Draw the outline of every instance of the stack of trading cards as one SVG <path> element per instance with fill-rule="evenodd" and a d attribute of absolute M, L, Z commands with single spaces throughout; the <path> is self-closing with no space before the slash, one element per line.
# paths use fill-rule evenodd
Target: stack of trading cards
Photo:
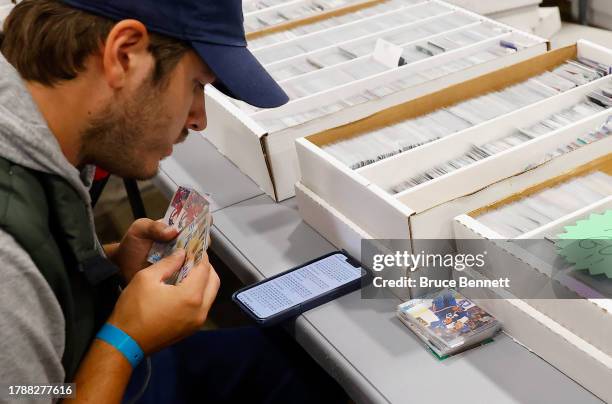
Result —
<path fill-rule="evenodd" d="M 500 323 L 491 315 L 453 289 L 445 289 L 422 298 L 413 299 L 399 305 L 397 309 L 397 314 L 400 320 L 406 325 L 441 359 L 460 352 L 490 340 L 501 328 Z"/>
<path fill-rule="evenodd" d="M 378 4 L 337 16 L 320 20 L 306 25 L 299 25 L 293 28 L 256 38 L 249 42 L 249 49 L 256 49 L 294 39 L 310 34 L 348 24 L 351 29 L 350 23 L 362 23 L 362 20 L 373 16 L 398 10 L 413 5 L 418 4 L 421 0 L 389 0 Z M 448 10 L 449 7 L 438 6 L 436 3 L 427 3 L 427 8 L 443 8 Z M 262 27 L 248 26 L 246 30 L 252 30 L 259 29 Z M 361 31 L 357 30 L 351 32 L 354 39 Z M 337 39 L 332 37 L 331 40 Z"/>
<path fill-rule="evenodd" d="M 246 14 L 272 7 L 277 6 L 284 3 L 288 3 L 294 0 L 243 0 L 243 10 L 244 14 Z"/>
<path fill-rule="evenodd" d="M 280 84 L 292 100 L 299 99 L 322 91 L 328 88 L 359 80 L 387 71 L 390 67 L 381 64 L 371 56 L 360 56 L 358 51 L 340 46 L 339 47 L 312 55 L 306 58 L 309 63 L 321 70 L 296 80 L 294 79 L 280 82 Z M 493 36 L 499 35 L 499 28 L 485 23 L 481 23 L 476 26 L 469 26 L 463 30 L 439 37 L 435 40 L 423 40 L 418 42 L 398 43 L 399 47 L 403 48 L 402 59 L 404 64 L 411 64 L 427 58 L 433 57 L 451 50 L 475 44 Z M 502 46 L 500 41 L 501 53 L 511 53 L 516 51 Z M 371 38 L 372 52 L 376 43 L 376 38 Z M 451 72 L 443 70 L 436 76 L 441 76 Z M 430 71 L 428 79 L 435 78 L 435 74 Z M 392 23 L 387 17 L 383 23 L 388 24 Z M 353 61 L 345 65 L 340 64 L 349 60 Z M 326 69 L 334 65 L 335 69 Z M 283 51 L 278 48 L 274 51 Z M 366 44 L 360 43 L 361 47 Z M 371 29 L 378 29 L 378 26 Z M 469 24 L 466 19 L 465 24 Z"/>
<path fill-rule="evenodd" d="M 469 20 L 460 15 L 454 15 L 455 19 L 460 20 L 456 23 L 449 23 L 445 21 L 439 26 L 433 24 L 426 29 L 422 27 L 417 30 L 406 26 L 407 23 L 413 23 L 424 18 L 440 16 L 450 11 L 446 8 L 431 4 L 409 9 L 411 10 L 400 9 L 390 14 L 385 13 L 363 20 L 340 26 L 336 25 L 330 26 L 330 30 L 316 35 L 316 42 L 311 38 L 302 39 L 298 38 L 278 45 L 274 47 L 255 50 L 254 54 L 265 64 L 270 64 L 286 58 L 310 54 L 316 51 L 325 49 L 335 51 L 340 47 L 350 54 L 357 56 L 364 56 L 373 52 L 376 45 L 376 41 L 378 37 L 382 38 L 400 46 L 418 39 L 410 34 L 418 34 L 422 38 L 443 32 L 474 21 L 473 17 Z M 376 35 L 392 29 L 393 34 Z M 352 41 L 356 38 L 362 38 L 361 40 Z M 428 35 L 424 32 L 432 34 Z"/>
<path fill-rule="evenodd" d="M 251 32 L 282 23 L 307 17 L 341 7 L 345 6 L 352 3 L 358 2 L 358 0 L 310 0 L 289 5 L 280 9 L 274 8 L 266 12 L 262 12 L 251 15 L 246 15 L 244 19 L 244 24 L 246 32 Z M 258 2 L 248 8 L 253 11 L 253 7 L 263 9 L 270 8 L 270 6 L 264 2 Z"/>
<path fill-rule="evenodd" d="M 606 109 L 600 105 L 589 101 L 585 101 L 563 110 L 528 128 L 521 129 L 510 135 L 479 145 L 473 145 L 467 153 L 403 180 L 389 188 L 389 193 L 398 193 L 465 167 L 474 163 L 515 147 L 578 121 L 586 117 L 591 116 Z M 596 130 L 580 137 L 568 144 L 564 144 L 555 149 L 549 151 L 545 157 L 546 161 L 612 135 L 612 119 Z"/>
<path fill-rule="evenodd" d="M 289 114 L 270 113 L 237 100 L 231 101 L 270 134 L 309 122 L 354 106 L 376 100 L 407 89 L 523 50 L 537 44 L 537 40 L 515 32 L 509 28 L 479 18 L 445 3 L 419 0 L 388 0 L 355 10 L 254 38 L 249 41 L 248 47 L 289 96 L 291 102 L 322 94 L 341 86 L 343 90 L 313 104 L 308 102 L 293 104 Z M 304 0 L 263 12 L 254 13 L 247 19 L 266 20 L 255 22 L 267 26 L 300 16 L 348 5 L 350 0 Z M 382 39 L 402 49 L 397 67 L 383 63 L 375 57 L 376 44 Z M 575 66 L 570 72 L 561 72 L 579 81 L 587 80 L 584 69 Z M 600 71 L 606 67 L 593 62 L 588 65 L 587 76 L 592 71 Z M 437 60 L 429 64 L 419 63 L 428 58 Z M 364 80 L 379 76 L 382 80 L 372 80 L 366 84 Z M 392 78 L 385 74 L 400 69 Z M 352 88 L 349 83 L 362 83 Z M 445 62 L 438 62 L 440 55 Z M 453 52 L 463 48 L 465 52 Z M 417 65 L 408 69 L 400 68 Z"/>
<path fill-rule="evenodd" d="M 553 70 L 495 92 L 472 98 L 446 108 L 440 109 L 419 117 L 402 121 L 352 138 L 346 139 L 324 146 L 324 150 L 354 170 L 436 140 L 549 98 L 576 87 L 604 77 L 604 72 L 590 67 L 593 62 L 583 58 L 575 60 L 570 60 Z M 562 111 L 553 118 L 557 123 L 547 122 L 546 125 L 558 128 L 561 122 L 569 125 L 573 119 L 578 120 L 610 107 L 610 83 L 606 82 L 605 87 L 589 93 L 586 102 L 577 107 L 575 111 Z M 514 144 L 533 135 L 523 130 L 523 135 L 510 140 L 510 144 Z"/>
<path fill-rule="evenodd" d="M 612 194 L 612 177 L 603 171 L 596 171 L 587 175 L 570 180 L 553 187 L 548 188 L 512 203 L 504 205 L 497 209 L 488 211 L 477 217 L 478 221 L 504 237 L 511 238 L 518 237 L 592 204 L 602 200 Z"/>
<path fill-rule="evenodd" d="M 208 196 L 204 196 L 189 188 L 179 187 L 172 199 L 171 203 L 163 219 L 165 223 L 174 228 L 179 232 L 178 236 L 172 241 L 168 243 L 154 243 L 149 253 L 147 261 L 154 264 L 177 249 L 185 249 L 186 253 L 185 263 L 179 271 L 165 281 L 169 284 L 178 284 L 185 278 L 193 266 L 198 264 L 207 248 L 212 218 Z"/>

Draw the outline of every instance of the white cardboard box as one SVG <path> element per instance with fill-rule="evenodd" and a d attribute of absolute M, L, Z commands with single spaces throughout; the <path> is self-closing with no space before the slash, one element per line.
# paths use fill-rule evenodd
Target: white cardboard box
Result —
<path fill-rule="evenodd" d="M 558 7 L 531 7 L 524 9 L 519 9 L 507 12 L 491 15 L 491 17 L 503 23 L 544 38 L 551 38 L 553 35 L 561 30 L 562 26 L 560 11 Z"/>
<path fill-rule="evenodd" d="M 345 249 L 356 257 L 361 256 L 361 239 L 403 239 L 407 238 L 385 235 L 374 236 L 339 211 L 306 185 L 299 182 L 296 185 L 296 195 L 300 213 L 305 222 L 338 248 Z M 474 194 L 465 196 L 456 201 L 457 205 L 452 209 L 464 209 L 463 212 L 470 211 L 512 195 L 524 189 L 541 183 L 566 172 L 572 167 L 588 163 L 596 159 L 599 154 L 595 148 L 582 148 L 573 153 L 565 155 L 539 167 L 517 176 L 512 177 Z M 427 244 L 427 239 L 412 240 L 412 251 L 426 250 L 431 251 Z M 377 208 L 371 208 L 370 204 L 356 198 L 366 213 L 378 212 Z M 407 297 L 410 291 L 393 293 Z M 455 238 L 454 230 L 452 235 L 447 238 Z M 453 226 L 451 217 L 449 226 Z M 375 217 L 380 218 L 379 215 L 374 214 Z"/>
<path fill-rule="evenodd" d="M 295 185 L 296 189 L 296 198 L 299 210 L 303 220 L 316 230 L 333 245 L 340 249 L 344 249 L 352 256 L 359 259 L 361 256 L 361 240 L 374 238 L 368 234 L 298 181 Z"/>
<path fill-rule="evenodd" d="M 492 18 L 503 23 L 514 27 L 523 31 L 533 33 L 536 26 L 537 27 L 540 21 L 539 8 L 537 5 L 510 10 L 508 11 L 502 11 L 489 15 Z"/>
<path fill-rule="evenodd" d="M 513 282 L 508 291 L 523 298 L 529 297 L 528 304 L 565 327 L 608 355 L 612 355 L 612 301 L 605 290 L 597 290 L 598 283 L 588 284 L 588 277 L 573 277 L 555 267 L 556 250 L 553 244 L 544 239 L 552 239 L 564 231 L 564 227 L 589 217 L 592 212 L 600 214 L 612 208 L 612 195 L 592 204 L 515 239 L 524 241 L 516 243 L 490 229 L 477 219 L 482 209 L 455 217 L 454 227 L 458 251 L 462 253 L 482 253 L 468 250 L 486 248 L 488 254 L 485 267 L 479 270 L 485 277 L 493 279 L 508 276 L 511 268 Z M 494 204 L 493 208 L 507 201 L 514 201 L 537 191 L 594 171 L 602 171 L 612 176 L 612 152 L 608 156 L 580 167 L 568 167 L 567 172 L 555 178 L 548 179 L 545 184 L 536 185 L 531 189 L 526 189 Z M 482 243 L 474 243 L 469 240 L 482 240 Z M 524 295 L 529 290 L 529 296 Z"/>
<path fill-rule="evenodd" d="M 586 340 L 537 310 L 531 305 L 513 296 L 508 292 L 501 298 L 491 294 L 470 297 L 479 305 L 502 321 L 504 331 L 519 342 L 602 399 L 608 401 L 612 400 L 612 392 L 608 387 L 612 374 L 612 358 Z M 300 211 L 305 220 L 338 248 L 344 248 L 356 257 L 360 256 L 359 246 L 361 238 L 371 238 L 370 236 L 302 184 L 296 183 L 296 195 Z M 409 299 L 409 294 L 407 290 L 393 290 L 401 299 Z"/>
<path fill-rule="evenodd" d="M 317 143 L 355 132 L 360 127 L 370 127 L 378 120 L 387 123 L 399 120 L 396 115 L 408 112 L 414 116 L 431 111 L 436 99 L 453 104 L 458 97 L 472 98 L 464 95 L 472 89 L 499 85 L 505 79 L 516 73 L 512 67 L 452 87 L 383 112 L 354 124 L 297 140 L 297 148 L 302 174 L 301 183 L 374 238 L 452 239 L 452 220 L 457 215 L 496 200 L 534 182 L 545 179 L 557 170 L 562 170 L 567 161 L 587 162 L 612 151 L 612 139 L 608 138 L 547 162 L 543 158 L 554 146 L 589 132 L 605 121 L 609 112 L 604 112 L 525 144 L 395 195 L 389 193 L 383 188 L 398 179 L 396 173 L 418 172 L 458 155 L 476 139 L 495 139 L 517 128 L 517 121 L 523 125 L 538 121 L 559 110 L 575 104 L 594 86 L 601 86 L 607 77 L 506 115 L 454 134 L 426 145 L 397 155 L 357 170 L 352 170 L 321 149 Z M 538 73 L 538 65 L 543 62 L 564 60 L 573 53 L 571 47 L 553 51 L 517 66 L 528 77 Z M 593 59 L 612 64 L 612 51 L 581 40 L 573 52 Z"/>
<path fill-rule="evenodd" d="M 612 402 L 612 390 L 609 385 L 612 378 L 612 357 L 606 354 L 585 340 L 581 338 L 554 320 L 538 311 L 524 301 L 515 297 L 511 293 L 502 291 L 498 293 L 482 289 L 480 295 L 466 296 L 472 299 L 475 303 L 493 315 L 502 323 L 503 331 L 517 341 L 606 402 Z M 475 279 L 483 279 L 476 273 L 466 269 L 465 273 Z"/>
<path fill-rule="evenodd" d="M 311 226 L 332 244 L 339 249 L 345 250 L 352 256 L 359 260 L 362 258 L 362 240 L 372 240 L 373 238 L 356 225 L 349 220 L 306 187 L 299 182 L 295 184 L 296 190 L 296 198 L 299 210 L 303 220 Z M 387 288 L 397 297 L 404 300 L 409 299 L 412 292 L 410 288 Z M 390 273 L 384 273 L 385 279 L 397 279 L 406 274 L 406 270 L 388 274 Z"/>
<path fill-rule="evenodd" d="M 559 7 L 544 7 L 538 9 L 540 20 L 538 25 L 533 31 L 534 34 L 546 38 L 551 38 L 562 29 L 562 22 Z"/>
<path fill-rule="evenodd" d="M 263 110 L 250 114 L 241 109 L 231 100 L 212 88 L 206 90 L 206 100 L 208 115 L 208 127 L 204 133 L 216 147 L 250 177 L 269 195 L 279 202 L 294 195 L 294 184 L 300 178 L 294 142 L 297 138 L 356 121 L 384 109 L 501 68 L 530 58 L 546 51 L 548 44 L 545 40 L 513 30 L 506 26 L 437 0 L 431 0 L 426 4 L 436 4 L 448 8 L 449 12 L 454 12 L 484 21 L 498 28 L 510 31 L 463 48 L 453 50 L 407 65 L 298 99 L 293 100 L 285 106 L 271 110 Z M 351 106 L 340 111 L 275 132 L 269 131 L 256 122 L 299 114 L 334 100 L 339 100 L 366 90 L 374 83 L 381 85 L 409 76 L 413 72 L 426 70 L 480 51 L 496 44 L 501 39 L 518 38 L 531 45 L 518 52 L 467 68 L 430 81 L 401 90 L 371 101 Z M 314 72 L 318 74 L 323 71 L 333 71 L 336 66 Z M 423 37 L 416 42 L 428 39 Z M 408 7 L 423 6 L 419 4 Z"/>

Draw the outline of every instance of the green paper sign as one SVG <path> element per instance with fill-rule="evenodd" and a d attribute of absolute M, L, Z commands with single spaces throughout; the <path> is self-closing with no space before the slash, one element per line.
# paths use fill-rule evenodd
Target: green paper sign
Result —
<path fill-rule="evenodd" d="M 608 278 L 612 278 L 612 210 L 608 210 L 603 214 L 593 214 L 587 219 L 578 221 L 575 225 L 565 227 L 566 232 L 557 236 L 556 245 L 558 249 L 558 253 L 562 256 L 570 263 L 574 264 L 576 270 L 588 270 L 591 275 L 598 275 L 605 274 Z"/>

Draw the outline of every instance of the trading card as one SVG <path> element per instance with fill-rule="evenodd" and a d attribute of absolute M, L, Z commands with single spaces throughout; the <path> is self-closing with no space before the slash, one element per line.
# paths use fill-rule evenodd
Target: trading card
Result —
<path fill-rule="evenodd" d="M 200 262 L 208 246 L 208 238 L 210 230 L 211 220 L 211 215 L 207 213 L 193 222 L 185 228 L 180 233 L 173 242 L 166 244 L 165 249 L 163 253 L 162 258 L 171 254 L 177 249 L 184 249 L 186 253 L 185 261 L 182 268 L 165 281 L 169 284 L 177 284 L 184 279 L 192 268 Z"/>
<path fill-rule="evenodd" d="M 179 187 L 173 197 L 170 205 L 163 219 L 168 225 L 173 226 L 177 222 L 179 217 L 188 198 L 192 191 L 190 189 L 183 187 Z"/>
<path fill-rule="evenodd" d="M 188 240 L 186 246 L 185 244 L 186 256 L 185 263 L 178 273 L 175 284 L 180 283 L 188 274 L 191 269 L 200 262 L 206 249 L 207 251 L 211 224 L 212 224 L 212 216 L 208 213 L 203 220 L 198 221 L 196 228 L 192 237 Z"/>
<path fill-rule="evenodd" d="M 207 196 L 203 196 L 194 190 L 180 186 L 172 199 L 172 201 L 164 217 L 163 222 L 181 232 L 195 221 L 210 215 L 210 204 Z M 148 263 L 155 263 L 164 258 L 168 243 L 154 242 L 147 258 Z"/>

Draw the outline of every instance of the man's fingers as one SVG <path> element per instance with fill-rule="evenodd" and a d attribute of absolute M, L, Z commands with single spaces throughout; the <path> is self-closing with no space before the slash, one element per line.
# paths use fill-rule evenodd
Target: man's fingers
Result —
<path fill-rule="evenodd" d="M 161 221 L 154 221 L 146 218 L 136 220 L 133 224 L 135 235 L 140 238 L 164 242 L 170 241 L 176 237 L 178 233 L 177 230 Z"/>
<path fill-rule="evenodd" d="M 144 270 L 150 272 L 154 272 L 161 282 L 167 279 L 173 274 L 181 268 L 185 261 L 186 254 L 184 249 L 178 249 L 170 255 L 160 260 L 160 261 Z"/>
<path fill-rule="evenodd" d="M 208 280 L 210 271 L 210 265 L 208 261 L 207 256 L 204 256 L 200 262 L 191 269 L 184 279 L 180 282 L 179 287 L 186 289 L 188 293 L 192 293 L 199 296 L 203 294 L 205 286 Z"/>
<path fill-rule="evenodd" d="M 133 223 L 130 229 L 131 230 L 138 236 L 142 236 L 148 232 L 148 228 L 155 223 L 159 223 L 161 222 L 156 222 L 148 218 L 140 218 L 133 222 Z"/>
<path fill-rule="evenodd" d="M 177 236 L 178 232 L 175 228 L 162 222 L 156 221 L 149 227 L 148 238 L 152 240 L 161 241 L 169 241 L 173 239 Z"/>

